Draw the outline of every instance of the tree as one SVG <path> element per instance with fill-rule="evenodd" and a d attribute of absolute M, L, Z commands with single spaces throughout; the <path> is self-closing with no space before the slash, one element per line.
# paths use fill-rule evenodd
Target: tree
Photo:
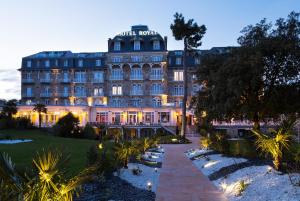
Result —
<path fill-rule="evenodd" d="M 115 152 L 118 159 L 118 160 L 122 161 L 123 165 L 124 168 L 128 168 L 128 166 L 129 158 L 137 151 L 135 146 L 134 146 L 133 142 L 130 141 L 126 141 L 121 143 L 116 146 L 116 152 Z"/>
<path fill-rule="evenodd" d="M 184 95 L 182 105 L 182 119 L 181 136 L 185 138 L 186 122 L 186 113 L 187 91 L 187 68 L 186 59 L 187 55 L 192 53 L 193 52 L 195 48 L 199 47 L 201 44 L 201 40 L 206 32 L 206 28 L 204 25 L 198 26 L 198 24 L 192 19 L 190 19 L 186 21 L 185 20 L 182 14 L 176 13 L 174 16 L 174 20 L 173 24 L 169 25 L 176 40 L 183 40 L 184 44 L 183 60 L 184 76 Z"/>
<path fill-rule="evenodd" d="M 41 128 L 42 118 L 42 113 L 46 114 L 47 113 L 47 109 L 45 105 L 43 104 L 38 103 L 34 105 L 33 111 L 37 112 L 39 117 L 39 128 Z"/>
<path fill-rule="evenodd" d="M 70 111 L 68 114 L 60 118 L 55 126 L 57 134 L 60 136 L 65 137 L 74 137 L 76 138 L 83 137 L 83 134 L 79 126 L 79 121 L 78 117 L 75 117 Z"/>
<path fill-rule="evenodd" d="M 202 111 L 207 111 L 208 119 L 230 120 L 233 118 L 241 119 L 245 118 L 254 121 L 254 129 L 259 129 L 259 122 L 268 117 L 276 118 L 282 114 L 289 114 L 299 112 L 300 107 L 300 29 L 299 14 L 292 12 L 286 20 L 282 19 L 278 19 L 275 25 L 268 23 L 265 19 L 255 25 L 250 25 L 243 29 L 242 36 L 238 38 L 239 47 L 233 48 L 228 48 L 229 51 L 219 55 L 211 55 L 203 57 L 197 73 L 198 81 L 203 86 L 203 90 L 199 92 L 193 102 L 199 117 Z"/>
<path fill-rule="evenodd" d="M 0 117 L 9 118 L 7 119 L 12 119 L 12 116 L 16 114 L 17 112 L 17 100 L 13 99 L 5 102 L 1 112 L 0 115 Z"/>

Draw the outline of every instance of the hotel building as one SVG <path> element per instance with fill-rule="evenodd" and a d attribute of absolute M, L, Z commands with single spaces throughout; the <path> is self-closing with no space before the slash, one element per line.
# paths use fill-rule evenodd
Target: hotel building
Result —
<path fill-rule="evenodd" d="M 167 37 L 163 37 L 155 31 L 150 31 L 146 25 L 132 26 L 130 31 L 123 32 L 108 40 L 108 52 L 76 53 L 69 51 L 46 51 L 22 58 L 21 71 L 21 88 L 22 92 L 18 115 L 30 118 L 34 124 L 38 124 L 38 114 L 32 111 L 34 103 L 44 103 L 48 109 L 47 114 L 43 114 L 43 126 L 50 126 L 69 111 L 79 117 L 81 125 L 92 122 L 111 124 L 125 124 L 134 125 L 138 124 L 149 125 L 157 124 L 166 125 L 178 125 L 181 121 L 181 108 L 184 91 L 183 82 L 183 68 L 182 63 L 183 51 L 179 50 L 169 51 L 167 47 Z M 188 106 L 193 94 L 201 88 L 195 82 L 195 71 L 203 55 L 224 53 L 228 48 L 213 48 L 209 50 L 199 50 L 197 56 L 187 56 L 188 84 Z M 193 110 L 187 110 L 187 125 L 194 125 Z"/>

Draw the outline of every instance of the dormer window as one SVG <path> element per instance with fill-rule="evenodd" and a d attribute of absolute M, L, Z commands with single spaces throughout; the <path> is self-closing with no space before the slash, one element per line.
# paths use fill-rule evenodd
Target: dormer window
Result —
<path fill-rule="evenodd" d="M 78 60 L 78 65 L 79 67 L 83 67 L 83 60 Z"/>
<path fill-rule="evenodd" d="M 50 67 L 50 62 L 51 61 L 47 60 L 45 62 L 45 67 Z"/>
<path fill-rule="evenodd" d="M 28 60 L 27 63 L 27 67 L 30 68 L 32 64 L 31 60 Z"/>
<path fill-rule="evenodd" d="M 114 42 L 114 51 L 120 51 L 121 49 L 121 43 L 119 41 L 115 41 L 117 42 Z"/>
<path fill-rule="evenodd" d="M 176 65 L 181 65 L 182 64 L 182 60 L 181 57 L 177 57 L 176 60 Z"/>
<path fill-rule="evenodd" d="M 97 66 L 101 66 L 101 60 L 99 59 L 98 60 L 97 59 L 95 63 L 96 65 Z"/>
<path fill-rule="evenodd" d="M 135 51 L 140 50 L 140 41 L 136 40 L 135 42 L 134 40 L 134 49 Z"/>
<path fill-rule="evenodd" d="M 153 42 L 153 50 L 160 50 L 160 41 L 157 40 Z"/>

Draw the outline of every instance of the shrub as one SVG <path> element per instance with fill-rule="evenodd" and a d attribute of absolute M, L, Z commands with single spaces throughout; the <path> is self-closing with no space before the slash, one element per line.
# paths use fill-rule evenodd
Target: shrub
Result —
<path fill-rule="evenodd" d="M 96 132 L 95 130 L 91 125 L 87 124 L 86 124 L 83 130 L 83 134 L 84 138 L 91 139 L 95 140 L 96 139 L 99 137 Z"/>
<path fill-rule="evenodd" d="M 211 143 L 211 148 L 221 153 L 228 154 L 229 152 L 229 145 L 228 140 L 227 142 L 228 136 L 226 134 L 222 134 L 218 132 L 217 132 L 212 135 L 211 134 L 212 145 Z"/>
<path fill-rule="evenodd" d="M 90 147 L 87 153 L 87 166 L 90 166 L 95 164 L 99 158 L 99 152 L 96 146 L 95 147 L 94 145 Z"/>
<path fill-rule="evenodd" d="M 200 143 L 202 147 L 206 149 L 210 148 L 210 147 L 212 143 L 211 139 L 209 138 L 211 137 L 203 137 L 200 139 Z"/>
<path fill-rule="evenodd" d="M 236 156 L 244 157 L 249 158 L 254 158 L 258 157 L 257 150 L 256 152 L 255 146 L 252 141 L 250 141 L 246 139 L 238 139 L 232 140 L 228 139 L 229 147 L 229 155 Z"/>
<path fill-rule="evenodd" d="M 241 196 L 242 192 L 244 192 L 246 189 L 248 185 L 244 180 L 241 180 L 240 182 L 239 180 L 237 192 L 236 196 Z"/>
<path fill-rule="evenodd" d="M 207 136 L 207 131 L 206 130 L 202 128 L 202 129 L 199 130 L 199 134 L 202 136 Z"/>
<path fill-rule="evenodd" d="M 70 112 L 68 114 L 58 120 L 57 125 L 56 123 L 55 128 L 56 134 L 62 137 L 70 137 L 79 138 L 83 137 L 82 131 L 79 126 L 79 119 L 76 117 Z"/>
<path fill-rule="evenodd" d="M 23 117 L 19 117 L 15 119 L 14 118 L 15 123 L 15 127 L 18 129 L 28 129 L 33 128 L 33 125 L 31 121 L 30 120 L 30 119 Z"/>

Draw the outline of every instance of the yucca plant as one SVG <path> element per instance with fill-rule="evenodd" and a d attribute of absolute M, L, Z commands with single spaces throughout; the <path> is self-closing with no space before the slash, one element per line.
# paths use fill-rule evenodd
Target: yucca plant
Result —
<path fill-rule="evenodd" d="M 282 128 L 281 128 L 276 131 L 272 129 L 270 133 L 274 135 L 268 135 L 258 131 L 254 130 L 252 130 L 252 131 L 257 138 L 255 143 L 257 148 L 261 150 L 263 152 L 271 155 L 273 159 L 273 163 L 276 170 L 280 170 L 282 161 L 283 149 L 289 149 L 291 141 L 290 142 L 290 137 L 291 137 L 290 133 L 287 129 L 284 133 Z"/>
<path fill-rule="evenodd" d="M 33 159 L 34 168 L 33 173 L 29 176 L 25 172 L 23 176 L 17 173 L 11 160 L 7 155 L 3 154 L 0 155 L 0 175 L 1 187 L 13 193 L 9 194 L 0 195 L 1 201 L 6 199 L 1 199 L 5 196 L 14 197 L 8 200 L 22 200 L 29 201 L 36 200 L 59 201 L 72 201 L 75 193 L 78 195 L 81 185 L 91 179 L 90 173 L 95 169 L 92 167 L 85 170 L 78 175 L 70 179 L 67 178 L 65 164 L 68 159 L 61 151 L 55 150 L 44 150 L 40 153 L 38 153 L 37 157 Z"/>
<path fill-rule="evenodd" d="M 115 151 L 118 160 L 122 162 L 124 168 L 128 168 L 128 164 L 129 160 L 130 157 L 137 152 L 137 151 L 136 147 L 135 147 L 133 142 L 122 142 L 124 143 L 120 143 L 117 147 L 116 145 L 116 153 Z"/>

